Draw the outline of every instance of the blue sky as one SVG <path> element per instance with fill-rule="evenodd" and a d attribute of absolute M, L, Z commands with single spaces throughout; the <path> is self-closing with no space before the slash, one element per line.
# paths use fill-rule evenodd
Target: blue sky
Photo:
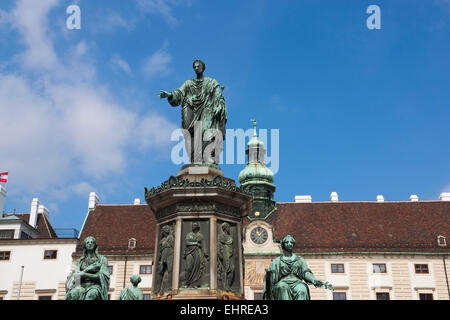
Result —
<path fill-rule="evenodd" d="M 181 168 L 170 161 L 171 150 L 177 142 L 170 141 L 170 133 L 180 125 L 180 109 L 172 108 L 155 94 L 161 89 L 172 90 L 194 76 L 191 62 L 198 57 L 207 63 L 205 75 L 215 78 L 227 87 L 224 92 L 228 110 L 227 129 L 251 128 L 250 118 L 256 118 L 261 129 L 279 129 L 279 169 L 275 176 L 276 200 L 282 202 L 293 201 L 295 195 L 311 195 L 314 201 L 327 201 L 331 192 L 336 190 L 341 201 L 374 201 L 379 193 L 388 201 L 404 201 L 416 193 L 420 200 L 437 200 L 441 192 L 450 191 L 450 57 L 450 0 L 334 1 L 260 1 L 140 0 L 132 1 L 20 0 L 0 2 L 0 88 L 1 138 L 0 171 L 10 171 L 5 211 L 29 212 L 32 198 L 37 197 L 51 212 L 51 223 L 57 228 L 70 227 L 80 229 L 87 211 L 89 191 L 98 192 L 102 204 L 132 203 L 135 198 L 144 198 L 144 188 L 158 185 Z M 66 8 L 74 3 L 81 7 L 81 30 L 68 30 Z M 366 25 L 368 5 L 377 4 L 381 10 L 381 30 L 369 30 Z M 243 164 L 222 164 L 223 174 L 236 180 Z"/>

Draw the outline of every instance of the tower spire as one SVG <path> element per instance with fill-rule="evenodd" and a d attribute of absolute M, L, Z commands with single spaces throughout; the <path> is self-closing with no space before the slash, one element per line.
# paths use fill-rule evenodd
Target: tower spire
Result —
<path fill-rule="evenodd" d="M 257 124 L 256 119 L 251 119 L 254 129 L 254 134 L 247 145 L 248 147 L 246 151 L 248 157 L 247 166 L 239 173 L 239 181 L 242 186 L 248 187 L 253 195 L 253 211 L 248 217 L 252 219 L 264 219 L 275 208 L 275 203 L 273 195 L 275 191 L 275 185 L 273 184 L 274 176 L 271 170 L 265 166 L 264 159 L 264 155 L 266 151 L 264 147 L 264 143 L 260 140 L 257 134 Z"/>

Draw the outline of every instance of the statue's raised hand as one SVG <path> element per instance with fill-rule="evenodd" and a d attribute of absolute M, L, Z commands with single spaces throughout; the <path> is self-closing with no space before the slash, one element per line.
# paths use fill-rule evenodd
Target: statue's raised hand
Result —
<path fill-rule="evenodd" d="M 165 91 L 161 90 L 158 95 L 159 95 L 160 99 L 167 98 L 169 98 L 171 94 L 170 93 L 170 92 Z"/>

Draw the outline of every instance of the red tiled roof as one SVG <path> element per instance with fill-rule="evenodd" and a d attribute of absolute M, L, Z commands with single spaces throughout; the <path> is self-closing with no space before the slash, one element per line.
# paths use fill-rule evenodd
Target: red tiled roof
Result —
<path fill-rule="evenodd" d="M 81 242 L 76 251 L 79 254 L 82 250 L 82 241 L 89 236 L 94 236 L 97 241 L 100 253 L 105 254 L 153 254 L 155 243 L 156 221 L 153 213 L 147 204 L 143 205 L 99 205 L 93 211 L 89 212 L 80 235 Z M 128 240 L 132 238 L 136 239 L 136 249 L 128 249 Z"/>
<path fill-rule="evenodd" d="M 273 225 L 275 239 L 280 240 L 287 234 L 292 234 L 296 240 L 295 252 L 340 252 L 344 251 L 385 252 L 450 252 L 450 247 L 438 247 L 436 238 L 439 234 L 449 238 L 450 234 L 450 202 L 442 201 L 423 201 L 421 202 L 328 202 L 306 203 L 278 203 L 276 212 L 269 216 L 266 221 Z"/>
<path fill-rule="evenodd" d="M 439 247 L 435 238 L 439 235 L 450 237 L 450 202 L 438 201 L 420 202 L 335 202 L 297 203 L 277 203 L 277 209 L 265 220 L 273 226 L 276 240 L 281 240 L 284 235 L 291 234 L 296 238 L 296 252 L 378 252 L 424 252 L 429 253 L 450 252 L 450 247 Z M 97 239 L 100 253 L 107 254 L 153 254 L 155 244 L 156 220 L 150 208 L 146 205 L 97 205 L 96 209 L 89 213 L 80 236 L 81 240 L 91 235 Z M 135 250 L 128 250 L 128 241 L 132 237 L 138 242 Z M 251 222 L 245 217 L 244 226 Z M 77 253 L 81 253 L 81 244 L 77 248 Z"/>
<path fill-rule="evenodd" d="M 37 226 L 36 228 L 39 234 L 38 233 L 37 239 L 59 238 L 58 237 L 52 226 L 50 222 L 45 215 L 41 214 L 38 214 L 37 221 Z M 13 214 L 5 214 L 4 217 L 11 216 L 13 215 L 19 218 L 28 224 L 29 224 L 29 222 L 30 214 L 21 214 L 15 213 Z"/>

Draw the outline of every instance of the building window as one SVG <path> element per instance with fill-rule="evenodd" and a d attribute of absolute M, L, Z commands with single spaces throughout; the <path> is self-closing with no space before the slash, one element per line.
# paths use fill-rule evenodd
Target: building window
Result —
<path fill-rule="evenodd" d="M 373 264 L 373 272 L 376 273 L 386 273 L 386 264 Z"/>
<path fill-rule="evenodd" d="M 261 292 L 254 292 L 254 300 L 263 300 L 263 293 Z"/>
<path fill-rule="evenodd" d="M 113 271 L 113 266 L 109 265 L 108 268 L 110 275 L 112 275 Z"/>
<path fill-rule="evenodd" d="M 31 236 L 30 236 L 26 233 L 22 231 L 21 233 L 21 237 L 19 238 L 24 239 L 31 239 Z"/>
<path fill-rule="evenodd" d="M 347 300 L 346 293 L 344 292 L 333 292 L 333 300 Z"/>
<path fill-rule="evenodd" d="M 45 250 L 44 255 L 44 259 L 56 259 L 57 257 L 57 250 Z"/>
<path fill-rule="evenodd" d="M 151 295 L 149 294 L 143 294 L 143 300 L 150 300 L 151 299 Z"/>
<path fill-rule="evenodd" d="M 419 300 L 433 300 L 433 294 L 429 293 L 420 293 L 419 296 Z"/>
<path fill-rule="evenodd" d="M 447 246 L 446 239 L 447 238 L 441 235 L 440 234 L 437 238 L 438 247 L 439 246 Z"/>
<path fill-rule="evenodd" d="M 383 293 L 376 293 L 376 300 L 390 300 L 390 296 L 389 293 L 385 292 Z"/>
<path fill-rule="evenodd" d="M 43 296 L 45 295 L 41 296 L 40 297 L 39 295 L 38 300 L 52 300 L 52 296 L 47 295 Z"/>
<path fill-rule="evenodd" d="M 151 274 L 152 272 L 152 266 L 150 265 L 140 265 L 140 274 Z"/>
<path fill-rule="evenodd" d="M 128 242 L 128 249 L 135 249 L 136 247 L 136 239 L 132 238 L 133 239 L 129 239 Z"/>
<path fill-rule="evenodd" d="M 415 273 L 423 274 L 427 274 L 429 273 L 428 266 L 427 264 L 415 264 Z"/>
<path fill-rule="evenodd" d="M 334 273 L 344 273 L 344 264 L 331 264 L 331 272 Z"/>
<path fill-rule="evenodd" d="M 0 260 L 10 260 L 10 251 L 0 251 Z"/>
<path fill-rule="evenodd" d="M 14 230 L 0 230 L 0 239 L 14 239 Z"/>

